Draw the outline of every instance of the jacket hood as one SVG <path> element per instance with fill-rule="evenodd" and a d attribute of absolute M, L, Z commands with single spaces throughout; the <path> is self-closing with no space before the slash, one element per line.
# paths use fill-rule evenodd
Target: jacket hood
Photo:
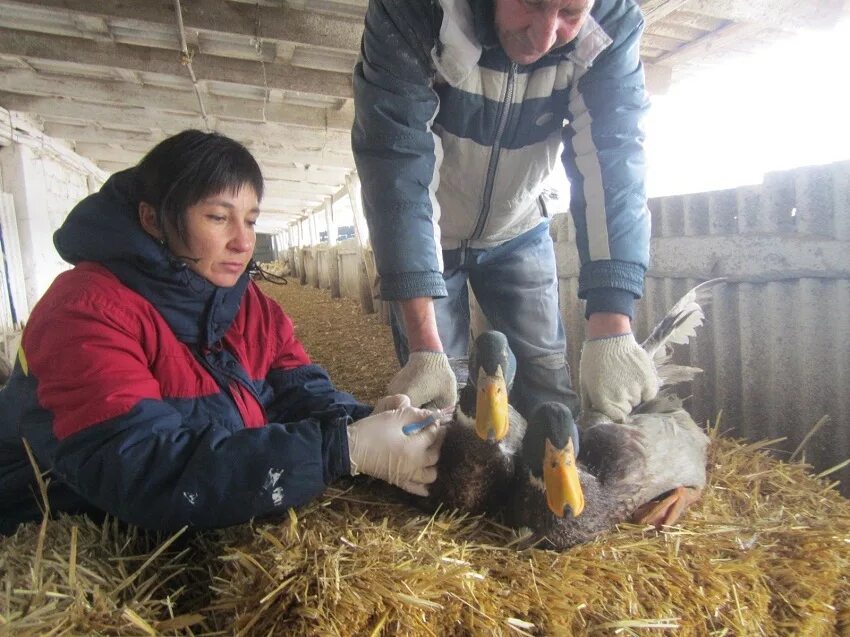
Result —
<path fill-rule="evenodd" d="M 131 168 L 115 174 L 107 180 L 100 191 L 87 197 L 74 207 L 63 224 L 54 234 L 54 245 L 62 258 L 72 264 L 87 261 L 100 263 L 118 277 L 122 283 L 148 300 L 163 316 L 179 339 L 185 343 L 209 346 L 220 340 L 234 319 L 249 281 L 247 272 L 230 288 L 217 287 L 195 273 L 183 262 L 176 259 L 151 236 L 144 231 L 138 219 L 139 191 L 135 169 Z"/>

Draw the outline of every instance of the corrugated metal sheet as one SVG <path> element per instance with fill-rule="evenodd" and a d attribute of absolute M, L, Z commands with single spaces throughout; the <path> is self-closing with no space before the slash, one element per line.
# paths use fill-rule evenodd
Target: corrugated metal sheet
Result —
<path fill-rule="evenodd" d="M 787 437 L 780 447 L 790 455 L 823 415 L 831 420 L 805 446 L 805 458 L 821 471 L 850 459 L 850 161 L 769 174 L 763 186 L 650 200 L 653 222 L 652 265 L 647 277 L 644 301 L 640 301 L 634 328 L 641 338 L 649 329 L 683 293 L 698 282 L 722 275 L 730 280 L 715 291 L 707 322 L 692 345 L 680 349 L 679 359 L 705 369 L 692 388 L 691 410 L 703 421 L 723 412 L 723 428 L 736 435 L 752 439 Z M 572 240 L 573 230 L 565 216 L 552 225 L 557 240 L 562 306 L 570 340 L 570 361 L 576 370 L 583 332 L 583 308 L 576 301 L 578 265 Z M 833 475 L 842 479 L 842 492 L 850 496 L 850 466 Z"/>

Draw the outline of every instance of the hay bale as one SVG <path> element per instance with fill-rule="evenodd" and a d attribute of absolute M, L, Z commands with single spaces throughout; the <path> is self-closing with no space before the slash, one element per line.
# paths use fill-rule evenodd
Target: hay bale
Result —
<path fill-rule="evenodd" d="M 166 538 L 109 522 L 99 525 L 78 516 L 23 526 L 15 536 L 0 540 L 0 635 L 70 634 L 417 635 L 629 635 L 674 633 L 678 635 L 850 635 L 850 503 L 805 465 L 783 463 L 768 455 L 769 443 L 743 443 L 719 436 L 714 426 L 709 458 L 709 484 L 702 500 L 688 511 L 681 526 L 660 532 L 627 524 L 566 553 L 516 549 L 517 534 L 487 519 L 446 512 L 425 516 L 394 488 L 361 477 L 341 481 L 315 502 L 283 518 L 216 532 Z M 387 328 L 373 316 L 363 316 L 354 300 L 331 300 L 327 291 L 295 285 L 276 287 L 263 284 L 295 319 L 301 337 L 316 362 L 327 367 L 340 386 L 368 401 L 377 400 L 396 366 Z"/>

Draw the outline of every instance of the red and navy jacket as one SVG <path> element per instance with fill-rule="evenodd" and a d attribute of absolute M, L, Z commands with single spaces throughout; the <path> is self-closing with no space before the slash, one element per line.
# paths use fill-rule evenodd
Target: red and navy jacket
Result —
<path fill-rule="evenodd" d="M 331 482 L 350 471 L 346 427 L 372 410 L 334 387 L 323 368 L 313 365 L 294 333 L 293 321 L 245 275 L 231 288 L 217 288 L 172 258 L 138 223 L 135 175 L 132 169 L 113 176 L 100 191 L 79 203 L 53 238 L 60 255 L 77 266 L 58 277 L 31 313 L 11 378 L 0 394 L 0 533 L 10 533 L 21 522 L 41 517 L 33 469 L 22 441 L 29 443 L 41 471 L 50 471 L 49 501 L 52 512 L 101 511 L 146 528 L 161 529 L 224 527 L 298 506 L 317 496 Z"/>

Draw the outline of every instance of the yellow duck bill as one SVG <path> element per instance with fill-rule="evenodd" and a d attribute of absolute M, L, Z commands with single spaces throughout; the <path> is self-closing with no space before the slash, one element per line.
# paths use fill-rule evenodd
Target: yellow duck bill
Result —
<path fill-rule="evenodd" d="M 585 504 L 583 491 L 580 483 L 573 442 L 569 440 L 564 450 L 557 449 L 547 438 L 546 444 L 543 471 L 544 483 L 548 508 L 558 517 L 564 518 L 566 507 L 569 507 L 573 517 L 578 517 L 583 511 Z"/>
<path fill-rule="evenodd" d="M 504 378 L 489 376 L 479 383 L 476 400 L 475 430 L 478 436 L 484 440 L 492 439 L 498 441 L 502 440 L 508 433 L 509 427 L 509 417 L 508 394 Z"/>

